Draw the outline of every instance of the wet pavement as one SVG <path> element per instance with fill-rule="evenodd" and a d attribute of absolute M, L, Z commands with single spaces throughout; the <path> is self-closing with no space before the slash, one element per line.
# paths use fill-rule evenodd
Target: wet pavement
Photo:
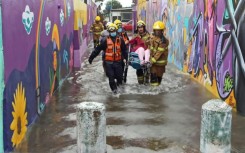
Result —
<path fill-rule="evenodd" d="M 40 118 L 30 128 L 23 142 L 16 148 L 15 153 L 76 153 L 76 108 L 78 103 L 92 101 L 104 103 L 106 107 L 107 131 L 106 129 L 107 153 L 198 153 L 200 138 L 201 110 L 201 106 L 207 101 L 215 97 L 198 83 L 192 80 L 188 75 L 184 74 L 173 65 L 169 64 L 163 78 L 163 81 L 160 87 L 155 88 L 148 86 L 137 84 L 135 70 L 130 67 L 128 74 L 128 82 L 120 89 L 120 93 L 116 95 L 112 94 L 109 87 L 108 81 L 103 71 L 101 57 L 98 57 L 94 60 L 92 65 L 88 65 L 87 59 L 82 65 L 82 69 L 74 72 L 63 84 L 51 99 Z M 245 153 L 245 118 L 233 112 L 232 139 L 233 153 Z"/>

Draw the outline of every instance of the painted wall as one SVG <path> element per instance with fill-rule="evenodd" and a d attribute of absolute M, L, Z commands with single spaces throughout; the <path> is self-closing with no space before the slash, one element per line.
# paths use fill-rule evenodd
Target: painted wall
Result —
<path fill-rule="evenodd" d="M 2 14 L 0 20 L 0 110 L 4 116 L 0 115 L 0 152 L 6 151 L 9 152 L 21 142 L 25 135 L 28 128 L 42 112 L 49 99 L 58 87 L 69 74 L 73 67 L 81 67 L 81 58 L 86 50 L 88 44 L 92 37 L 88 34 L 90 26 L 93 22 L 96 15 L 96 6 L 94 2 L 90 0 L 85 1 L 77 0 L 30 0 L 22 1 L 17 3 L 13 0 L 2 1 Z M 3 25 L 3 34 L 1 30 Z"/>
<path fill-rule="evenodd" d="M 73 0 L 74 2 L 74 38 L 73 42 L 74 46 L 74 67 L 81 68 L 82 58 L 87 49 L 87 47 L 89 43 L 92 39 L 92 37 L 89 33 L 89 30 L 92 24 L 97 13 L 97 8 L 95 4 L 90 0 L 87 1 L 87 4 L 80 0 Z"/>
<path fill-rule="evenodd" d="M 17 3 L 13 0 L 9 0 L 7 1 L 2 1 L 3 40 L 4 56 L 4 82 L 5 84 L 3 100 L 3 118 L 4 151 L 10 151 L 20 143 L 24 137 L 28 128 L 35 120 L 42 111 L 45 105 L 49 102 L 49 98 L 70 72 L 73 65 L 73 33 L 74 27 L 73 0 L 30 0 L 20 1 Z M 0 90 L 3 85 L 1 82 L 2 69 L 0 66 Z M 0 58 L 2 58 L 2 51 L 0 48 Z"/>
<path fill-rule="evenodd" d="M 3 98 L 4 82 L 4 63 L 3 52 L 2 35 L 2 12 L 1 14 L 2 10 L 0 5 L 0 152 L 3 152 L 3 114 L 2 116 L 3 112 Z"/>
<path fill-rule="evenodd" d="M 151 32 L 153 23 L 157 20 L 161 20 L 165 22 L 167 28 L 166 31 L 166 36 L 170 39 L 169 61 L 175 63 L 178 68 L 190 74 L 191 76 L 202 84 L 219 98 L 226 101 L 230 105 L 237 109 L 241 114 L 245 115 L 245 94 L 241 92 L 245 91 L 245 66 L 244 62 L 245 52 L 245 44 L 241 42 L 245 36 L 245 23 L 244 14 L 245 1 L 239 0 L 186 0 L 150 0 L 144 2 L 146 6 L 146 13 L 147 29 Z M 142 16 L 142 7 L 137 8 L 138 19 L 145 19 Z"/>

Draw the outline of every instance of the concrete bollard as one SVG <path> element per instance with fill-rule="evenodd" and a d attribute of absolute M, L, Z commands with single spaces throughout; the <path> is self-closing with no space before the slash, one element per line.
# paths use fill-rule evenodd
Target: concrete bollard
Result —
<path fill-rule="evenodd" d="M 77 141 L 78 153 L 106 153 L 106 122 L 105 111 L 105 107 L 103 104 L 95 102 L 84 102 L 78 105 L 77 114 Z"/>
<path fill-rule="evenodd" d="M 231 151 L 231 132 L 232 108 L 223 101 L 219 99 L 212 99 L 214 100 L 209 100 L 209 101 L 202 105 L 201 120 L 201 126 L 200 147 L 200 151 L 203 153 L 230 153 Z"/>

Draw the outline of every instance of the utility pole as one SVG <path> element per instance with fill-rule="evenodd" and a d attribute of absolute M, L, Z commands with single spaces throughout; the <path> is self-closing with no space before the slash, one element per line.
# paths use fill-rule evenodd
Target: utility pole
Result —
<path fill-rule="evenodd" d="M 111 0 L 111 4 L 110 15 L 110 19 L 112 23 L 113 21 L 111 20 L 113 20 L 112 16 L 112 12 L 111 11 L 113 7 L 112 5 L 113 1 L 114 0 Z"/>

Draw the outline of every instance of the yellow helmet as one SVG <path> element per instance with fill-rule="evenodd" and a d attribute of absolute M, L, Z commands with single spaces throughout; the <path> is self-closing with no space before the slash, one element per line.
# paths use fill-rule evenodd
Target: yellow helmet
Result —
<path fill-rule="evenodd" d="M 100 21 L 100 16 L 96 16 L 95 21 Z"/>
<path fill-rule="evenodd" d="M 109 32 L 113 32 L 117 30 L 117 26 L 113 23 L 112 23 L 108 25 L 108 30 Z"/>
<path fill-rule="evenodd" d="M 146 25 L 144 21 L 140 20 L 137 22 L 137 27 L 141 27 Z"/>
<path fill-rule="evenodd" d="M 114 24 L 117 24 L 115 25 L 120 24 L 121 24 L 123 23 L 119 20 L 117 18 L 114 22 Z"/>
<path fill-rule="evenodd" d="M 161 21 L 156 21 L 153 26 L 153 30 L 164 30 L 165 28 L 165 24 Z"/>

